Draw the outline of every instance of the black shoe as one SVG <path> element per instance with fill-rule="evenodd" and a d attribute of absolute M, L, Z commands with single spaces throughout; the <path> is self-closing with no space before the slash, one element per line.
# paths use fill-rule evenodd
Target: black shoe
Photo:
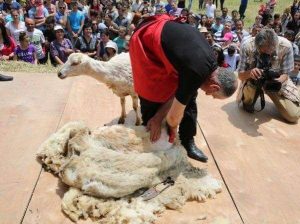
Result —
<path fill-rule="evenodd" d="M 13 77 L 12 76 L 8 76 L 0 74 L 0 81 L 12 81 L 13 79 Z"/>
<path fill-rule="evenodd" d="M 182 141 L 182 145 L 183 145 L 187 152 L 188 157 L 192 158 L 193 159 L 197 160 L 201 162 L 207 162 L 208 158 L 195 144 L 194 139 L 191 139 L 186 141 L 187 140 Z"/>

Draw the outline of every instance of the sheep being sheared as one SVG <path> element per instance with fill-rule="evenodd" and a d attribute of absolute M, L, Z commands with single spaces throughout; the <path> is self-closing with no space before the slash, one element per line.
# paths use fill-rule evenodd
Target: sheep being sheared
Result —
<path fill-rule="evenodd" d="M 125 106 L 125 97 L 129 95 L 131 96 L 134 110 L 136 114 L 136 125 L 140 125 L 141 121 L 138 112 L 138 97 L 134 90 L 133 85 L 132 71 L 130 61 L 129 53 L 125 53 L 119 54 L 115 56 L 107 62 L 99 61 L 95 60 L 84 54 L 80 53 L 74 53 L 69 56 L 67 61 L 60 69 L 58 73 L 58 77 L 62 79 L 69 77 L 81 75 L 88 75 L 105 84 L 112 89 L 113 93 L 120 97 L 121 107 L 122 107 L 121 116 L 118 122 L 120 124 L 124 124 L 126 115 Z"/>
<path fill-rule="evenodd" d="M 91 218 L 105 224 L 117 223 L 148 224 L 155 222 L 158 213 L 164 212 L 165 208 L 180 209 L 187 200 L 203 201 L 207 198 L 213 197 L 222 190 L 220 182 L 209 175 L 206 170 L 195 167 L 188 161 L 186 152 L 178 140 L 173 144 L 169 143 L 167 131 L 163 128 L 161 138 L 153 145 L 149 139 L 149 134 L 144 126 L 138 126 L 126 127 L 122 125 L 107 126 L 99 128 L 92 132 L 84 125 L 78 122 L 73 122 L 67 124 L 42 144 L 37 155 L 43 161 L 44 165 L 58 174 L 62 181 L 71 188 L 65 194 L 62 201 L 62 209 L 72 220 L 76 221 L 80 218 Z M 170 176 L 176 183 L 164 191 L 156 197 L 146 201 L 140 195 L 141 189 L 150 188 Z"/>

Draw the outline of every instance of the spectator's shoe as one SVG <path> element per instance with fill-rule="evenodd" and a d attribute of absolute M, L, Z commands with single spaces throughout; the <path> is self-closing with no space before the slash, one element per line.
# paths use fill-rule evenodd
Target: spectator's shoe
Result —
<path fill-rule="evenodd" d="M 0 81 L 12 81 L 13 79 L 13 77 L 12 76 L 8 76 L 0 74 Z"/>
<path fill-rule="evenodd" d="M 188 139 L 190 140 L 185 140 L 181 141 L 182 145 L 183 145 L 187 152 L 187 155 L 191 158 L 197 160 L 201 162 L 207 162 L 208 158 L 195 144 L 194 139 Z"/>

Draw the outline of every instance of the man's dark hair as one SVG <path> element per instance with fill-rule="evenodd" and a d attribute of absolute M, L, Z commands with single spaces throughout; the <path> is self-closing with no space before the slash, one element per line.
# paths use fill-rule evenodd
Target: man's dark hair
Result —
<path fill-rule="evenodd" d="M 230 45 L 228 48 L 228 53 L 229 55 L 233 55 L 235 53 L 236 49 L 234 45 Z"/>
<path fill-rule="evenodd" d="M 274 19 L 279 19 L 280 18 L 280 14 L 279 13 L 275 13 L 277 14 L 274 14 Z"/>
<path fill-rule="evenodd" d="M 98 12 L 98 11 L 94 9 L 90 9 L 90 15 L 93 16 L 97 17 L 99 13 Z"/>
<path fill-rule="evenodd" d="M 54 16 L 48 16 L 45 21 L 45 24 L 55 24 L 55 20 Z"/>
<path fill-rule="evenodd" d="M 109 36 L 110 34 L 109 29 L 107 28 L 105 28 L 102 32 L 101 34 L 104 35 Z"/>
<path fill-rule="evenodd" d="M 237 19 L 236 21 L 235 19 L 235 24 L 238 22 L 242 22 L 243 26 L 244 25 L 244 21 L 241 19 Z"/>
<path fill-rule="evenodd" d="M 293 42 L 295 38 L 295 32 L 292 30 L 287 30 L 286 32 L 285 30 L 284 36 L 291 39 Z"/>
<path fill-rule="evenodd" d="M 88 28 L 92 28 L 92 25 L 89 21 L 87 24 L 86 22 L 83 26 L 83 30 L 87 29 Z"/>

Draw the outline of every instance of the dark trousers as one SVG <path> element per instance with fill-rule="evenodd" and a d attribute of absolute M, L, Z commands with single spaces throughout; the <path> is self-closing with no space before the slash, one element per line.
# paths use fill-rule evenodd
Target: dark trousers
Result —
<path fill-rule="evenodd" d="M 224 6 L 224 4 L 225 0 L 220 0 L 221 10 L 223 10 Z"/>
<path fill-rule="evenodd" d="M 196 98 L 198 94 L 197 91 L 191 98 L 185 109 L 183 118 L 179 126 L 179 136 L 182 141 L 193 139 L 193 138 L 196 134 L 197 124 L 197 109 Z M 139 97 L 140 99 L 141 112 L 142 116 L 142 121 L 143 121 L 142 125 L 146 126 L 148 122 L 156 113 L 162 104 L 163 103 L 158 103 L 152 102 L 142 98 L 143 97 Z"/>
<path fill-rule="evenodd" d="M 244 5 L 241 4 L 239 8 L 239 10 L 240 18 L 243 19 L 245 18 L 245 12 L 247 8 L 247 5 L 242 4 Z"/>
<path fill-rule="evenodd" d="M 38 59 L 38 63 L 41 64 L 46 64 L 48 59 L 49 58 L 45 56 L 44 58 L 40 59 Z"/>

